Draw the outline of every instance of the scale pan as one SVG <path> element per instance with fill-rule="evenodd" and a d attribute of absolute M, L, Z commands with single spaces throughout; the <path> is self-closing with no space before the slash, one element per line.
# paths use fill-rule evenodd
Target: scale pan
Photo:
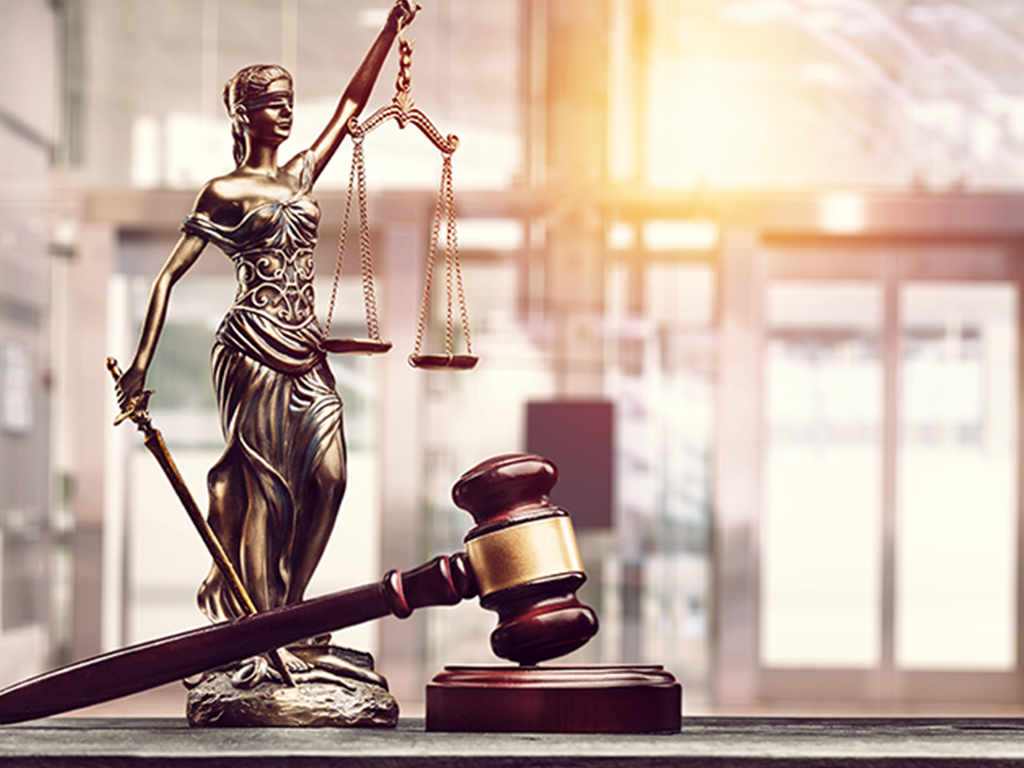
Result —
<path fill-rule="evenodd" d="M 409 362 L 413 367 L 423 369 L 439 369 L 468 370 L 475 367 L 479 359 L 476 355 L 410 355 Z"/>
<path fill-rule="evenodd" d="M 370 355 L 387 353 L 391 348 L 393 343 L 377 339 L 336 338 L 323 341 L 323 347 L 326 352 L 337 354 L 363 354 Z"/>

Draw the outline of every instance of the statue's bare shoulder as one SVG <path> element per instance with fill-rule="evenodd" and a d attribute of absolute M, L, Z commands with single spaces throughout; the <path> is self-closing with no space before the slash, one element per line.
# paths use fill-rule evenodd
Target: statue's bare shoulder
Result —
<path fill-rule="evenodd" d="M 247 212 L 252 192 L 250 184 L 245 184 L 234 172 L 211 180 L 205 184 L 198 194 L 194 206 L 194 213 L 204 215 L 214 222 L 222 225 L 231 226 L 237 224 Z"/>

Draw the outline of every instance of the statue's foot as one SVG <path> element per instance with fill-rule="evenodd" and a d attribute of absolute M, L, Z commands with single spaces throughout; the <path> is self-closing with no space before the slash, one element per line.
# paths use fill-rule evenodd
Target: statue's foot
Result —
<path fill-rule="evenodd" d="M 307 672 L 313 669 L 313 665 L 301 658 L 297 655 L 287 648 L 280 648 L 277 651 L 279 657 L 289 672 L 293 673 L 300 673 Z"/>
<path fill-rule="evenodd" d="M 300 645 L 290 647 L 289 653 L 308 665 L 307 669 L 299 671 L 294 676 L 297 682 L 313 680 L 324 681 L 324 675 L 342 681 L 346 679 L 357 680 L 389 690 L 389 686 L 385 677 L 372 669 L 352 662 L 333 652 L 329 645 Z"/>

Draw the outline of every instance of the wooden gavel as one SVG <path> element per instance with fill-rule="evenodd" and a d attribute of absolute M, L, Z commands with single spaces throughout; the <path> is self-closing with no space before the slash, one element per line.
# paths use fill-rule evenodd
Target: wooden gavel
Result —
<path fill-rule="evenodd" d="M 477 525 L 466 535 L 466 553 L 438 557 L 410 572 L 389 571 L 382 581 L 114 651 L 36 676 L 0 691 L 0 723 L 6 724 L 44 717 L 132 694 L 308 638 L 384 616 L 408 617 L 416 608 L 454 604 L 479 594 L 481 605 L 498 613 L 499 623 L 491 636 L 492 649 L 501 657 L 526 665 L 563 655 L 585 644 L 598 631 L 597 615 L 574 596 L 585 578 L 568 513 L 549 504 L 548 495 L 558 475 L 550 461 L 534 455 L 510 454 L 487 460 L 465 473 L 453 488 L 454 501 L 473 515 Z"/>

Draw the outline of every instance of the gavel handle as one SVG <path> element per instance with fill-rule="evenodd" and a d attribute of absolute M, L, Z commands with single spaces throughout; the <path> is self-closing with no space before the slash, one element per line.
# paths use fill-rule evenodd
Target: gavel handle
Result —
<path fill-rule="evenodd" d="M 418 608 L 436 605 L 453 605 L 478 593 L 465 553 L 440 557 L 407 573 L 392 570 L 380 582 L 132 646 L 88 659 L 22 681 L 0 691 L 0 725 L 40 718 L 96 704 L 162 685 L 311 637 L 389 615 L 405 618 Z"/>

